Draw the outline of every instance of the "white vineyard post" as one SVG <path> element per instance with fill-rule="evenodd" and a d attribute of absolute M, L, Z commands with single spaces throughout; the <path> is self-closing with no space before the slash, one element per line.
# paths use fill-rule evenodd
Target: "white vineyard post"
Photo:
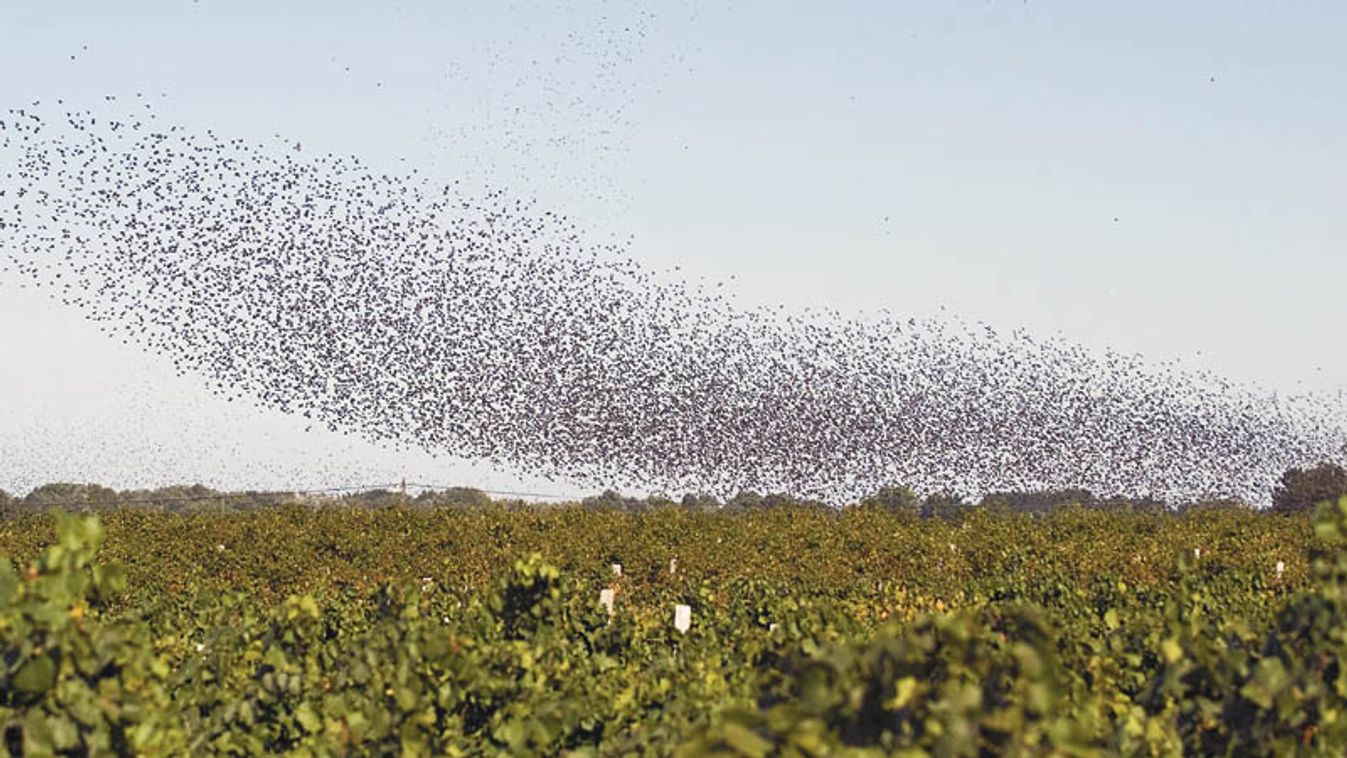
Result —
<path fill-rule="evenodd" d="M 610 618 L 614 615 L 615 597 L 615 590 L 611 588 L 606 588 L 601 590 L 599 597 L 599 602 L 605 609 Z"/>
<path fill-rule="evenodd" d="M 690 629 L 692 621 L 692 610 L 690 606 L 685 604 L 676 604 L 674 611 L 674 628 L 680 633 L 684 634 Z"/>
<path fill-rule="evenodd" d="M 612 563 L 610 567 L 614 576 L 618 577 L 622 577 L 622 565 L 619 563 Z"/>
<path fill-rule="evenodd" d="M 1275 569 L 1276 577 L 1279 581 L 1283 579 L 1284 574 L 1285 570 L 1285 566 L 1284 561 L 1278 560 L 1275 565 Z"/>

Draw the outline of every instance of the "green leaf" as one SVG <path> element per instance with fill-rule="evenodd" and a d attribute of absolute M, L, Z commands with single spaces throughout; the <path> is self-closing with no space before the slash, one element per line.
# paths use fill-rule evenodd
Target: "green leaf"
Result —
<path fill-rule="evenodd" d="M 1164 640 L 1161 644 L 1161 651 L 1166 662 L 1172 664 L 1176 663 L 1182 659 L 1184 654 L 1182 646 L 1176 639 L 1171 637 Z"/>
<path fill-rule="evenodd" d="M 100 593 L 107 595 L 119 593 L 125 590 L 127 583 L 127 577 L 125 569 L 120 563 L 112 563 L 103 565 L 97 565 L 93 567 L 93 577 L 95 586 Z"/>
<path fill-rule="evenodd" d="M 20 582 L 19 578 L 12 565 L 8 559 L 0 559 L 0 608 L 4 608 L 16 600 Z"/>
<path fill-rule="evenodd" d="M 1241 688 L 1240 692 L 1243 696 L 1263 709 L 1271 708 L 1276 696 L 1289 682 L 1289 677 L 1279 658 L 1265 658 L 1259 662 L 1254 672 L 1252 679 Z"/>
<path fill-rule="evenodd" d="M 79 731 L 77 725 L 68 718 L 61 716 L 53 716 L 48 719 L 48 723 L 51 729 L 52 743 L 57 750 L 71 750 L 79 746 Z"/>
<path fill-rule="evenodd" d="M 751 729 L 741 724 L 734 722 L 727 722 L 722 728 L 722 736 L 726 744 L 741 755 L 751 758 L 764 758 L 771 752 L 773 744 L 759 735 Z"/>
<path fill-rule="evenodd" d="M 310 703 L 305 702 L 299 705 L 295 712 L 295 716 L 298 723 L 310 734 L 317 734 L 321 732 L 322 728 L 322 719 L 313 709 Z"/>
<path fill-rule="evenodd" d="M 909 676 L 901 678 L 896 684 L 894 697 L 885 705 L 895 709 L 904 708 L 912 699 L 916 693 L 918 682 L 914 677 Z"/>
<path fill-rule="evenodd" d="M 499 741 L 515 749 L 521 748 L 525 737 L 525 731 L 523 723 L 517 719 L 512 719 L 497 727 L 494 731 L 494 737 Z"/>
<path fill-rule="evenodd" d="M 14 686 L 20 690 L 31 693 L 43 693 L 51 689 L 55 685 L 56 671 L 56 665 L 52 658 L 44 654 L 30 659 L 20 669 L 13 681 Z"/>

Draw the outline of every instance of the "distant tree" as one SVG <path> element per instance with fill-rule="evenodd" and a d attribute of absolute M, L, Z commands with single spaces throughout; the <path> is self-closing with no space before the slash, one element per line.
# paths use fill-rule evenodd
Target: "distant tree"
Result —
<path fill-rule="evenodd" d="M 0 517 L 5 517 L 12 514 L 15 507 L 15 501 L 5 490 L 0 490 Z"/>
<path fill-rule="evenodd" d="M 150 508 L 159 508 L 171 512 L 186 512 L 217 508 L 224 502 L 219 492 L 198 484 L 189 486 L 169 486 L 151 490 L 131 490 L 120 493 L 122 502 Z"/>
<path fill-rule="evenodd" d="M 718 511 L 721 507 L 720 501 L 713 496 L 703 493 L 694 494 L 688 493 L 683 496 L 680 504 L 682 508 L 693 511 L 712 512 Z"/>
<path fill-rule="evenodd" d="M 660 492 L 655 492 L 646 497 L 644 501 L 644 507 L 650 510 L 663 509 L 668 508 L 677 507 L 677 503 L 667 494 Z"/>
<path fill-rule="evenodd" d="M 952 519 L 957 518 L 965 512 L 969 505 L 962 496 L 956 493 L 943 491 L 929 494 L 923 499 L 920 510 L 920 515 L 925 518 L 937 518 Z"/>
<path fill-rule="evenodd" d="M 271 508 L 297 507 L 304 502 L 292 494 L 255 491 L 229 493 L 227 502 L 231 511 L 252 511 Z M 356 503 L 368 507 L 379 505 L 390 505 L 401 502 L 400 495 L 387 490 L 374 490 L 374 491 L 352 495 L 355 500 L 346 499 L 346 502 Z M 379 497 L 390 498 L 380 502 Z"/>
<path fill-rule="evenodd" d="M 623 497 L 621 504 L 617 507 L 621 510 L 630 513 L 643 513 L 651 511 L 654 507 L 647 498 Z"/>
<path fill-rule="evenodd" d="M 584 508 L 596 510 L 611 509 L 621 509 L 625 507 L 626 501 L 620 493 L 611 489 L 605 491 L 599 495 L 585 498 L 580 502 Z"/>
<path fill-rule="evenodd" d="M 885 486 L 873 495 L 861 500 L 859 506 L 866 508 L 874 508 L 894 513 L 903 513 L 916 515 L 920 512 L 921 501 L 915 492 L 908 487 L 898 486 Z"/>
<path fill-rule="evenodd" d="M 1347 472 L 1339 465 L 1329 462 L 1323 462 L 1310 469 L 1291 468 L 1283 474 L 1278 485 L 1273 494 L 1273 510 L 1282 513 L 1293 513 L 1313 509 L 1319 502 L 1336 499 L 1347 493 Z"/>
<path fill-rule="evenodd" d="M 762 495 L 752 490 L 746 490 L 740 492 L 725 503 L 725 510 L 732 512 L 739 512 L 762 509 L 765 505 L 765 500 Z"/>
<path fill-rule="evenodd" d="M 401 504 L 403 500 L 401 493 L 383 488 L 352 493 L 345 496 L 346 503 L 354 506 L 370 508 L 390 507 Z"/>
<path fill-rule="evenodd" d="M 1151 497 L 1131 497 L 1116 495 L 1099 500 L 1096 506 L 1099 510 L 1106 511 L 1136 513 L 1172 513 L 1173 509 L 1163 500 Z"/>
<path fill-rule="evenodd" d="M 795 508 L 799 507 L 803 504 L 791 495 L 779 493 L 769 493 L 763 498 L 762 507 L 770 509 L 781 508 Z"/>
<path fill-rule="evenodd" d="M 431 507 L 484 508 L 492 504 L 491 498 L 483 491 L 475 488 L 465 487 L 452 487 L 442 491 L 427 490 L 419 494 L 414 501 L 417 505 Z"/>
<path fill-rule="evenodd" d="M 52 483 L 34 489 L 22 501 L 24 510 L 43 511 L 55 508 L 70 511 L 85 511 L 102 508 L 111 508 L 120 504 L 121 498 L 117 492 L 109 488 L 94 484 Z"/>

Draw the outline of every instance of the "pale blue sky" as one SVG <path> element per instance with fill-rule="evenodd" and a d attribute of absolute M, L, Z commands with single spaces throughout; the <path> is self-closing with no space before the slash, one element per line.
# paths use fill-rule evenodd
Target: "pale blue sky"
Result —
<path fill-rule="evenodd" d="M 634 235 L 632 255 L 653 267 L 715 278 L 735 275 L 740 301 L 931 315 L 942 307 L 965 318 L 1204 368 L 1285 392 L 1347 385 L 1340 324 L 1347 323 L 1347 96 L 1347 5 L 1339 2 L 1168 2 L 686 3 L 239 2 L 175 0 L 118 3 L 0 0 L 0 108 L 58 97 L 78 105 L 108 94 L 153 96 L 162 119 L 231 136 L 301 141 L 307 150 L 353 153 L 388 171 L 414 165 L 433 177 L 503 185 L 580 219 L 597 237 Z M 105 339 L 74 316 L 6 280 L 0 285 L 0 488 L 20 489 L 45 479 L 98 479 L 119 485 L 198 479 L 228 486 L 310 484 L 397 474 L 505 488 L 552 486 L 509 472 L 383 451 L 302 430 L 284 417 L 223 408 L 154 360 Z M 131 418 L 141 441 L 126 451 Z M 193 416 L 190 435 L 176 424 Z"/>

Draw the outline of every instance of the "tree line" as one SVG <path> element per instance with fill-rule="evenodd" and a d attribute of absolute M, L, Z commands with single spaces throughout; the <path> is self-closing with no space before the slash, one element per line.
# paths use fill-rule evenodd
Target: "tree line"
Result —
<path fill-rule="evenodd" d="M 377 489 L 342 495 L 315 495 L 269 492 L 222 492 L 198 485 L 119 491 L 97 484 L 55 483 L 40 486 L 21 498 L 0 490 L 0 517 L 51 510 L 94 511 L 127 507 L 140 507 L 170 512 L 243 511 L 286 506 L 329 507 L 417 507 L 522 508 L 555 507 L 518 500 L 495 500 L 482 490 L 466 487 L 409 494 L 397 490 Z M 850 506 L 932 518 L 954 518 L 974 507 L 1016 513 L 1047 514 L 1067 507 L 1132 512 L 1179 512 L 1210 508 L 1248 509 L 1253 507 L 1236 500 L 1217 498 L 1173 504 L 1153 497 L 1100 496 L 1081 488 L 991 492 L 973 500 L 957 493 L 940 492 L 921 496 L 906 486 L 888 486 Z M 705 494 L 687 494 L 678 498 L 660 493 L 636 498 L 611 490 L 579 501 L 579 507 L 639 512 L 672 507 L 701 512 L 740 513 L 782 508 L 834 509 L 822 501 L 748 490 L 724 500 Z M 1347 471 L 1337 464 L 1326 462 L 1310 467 L 1287 469 L 1273 492 L 1272 513 L 1308 512 L 1317 504 L 1347 494 Z"/>

